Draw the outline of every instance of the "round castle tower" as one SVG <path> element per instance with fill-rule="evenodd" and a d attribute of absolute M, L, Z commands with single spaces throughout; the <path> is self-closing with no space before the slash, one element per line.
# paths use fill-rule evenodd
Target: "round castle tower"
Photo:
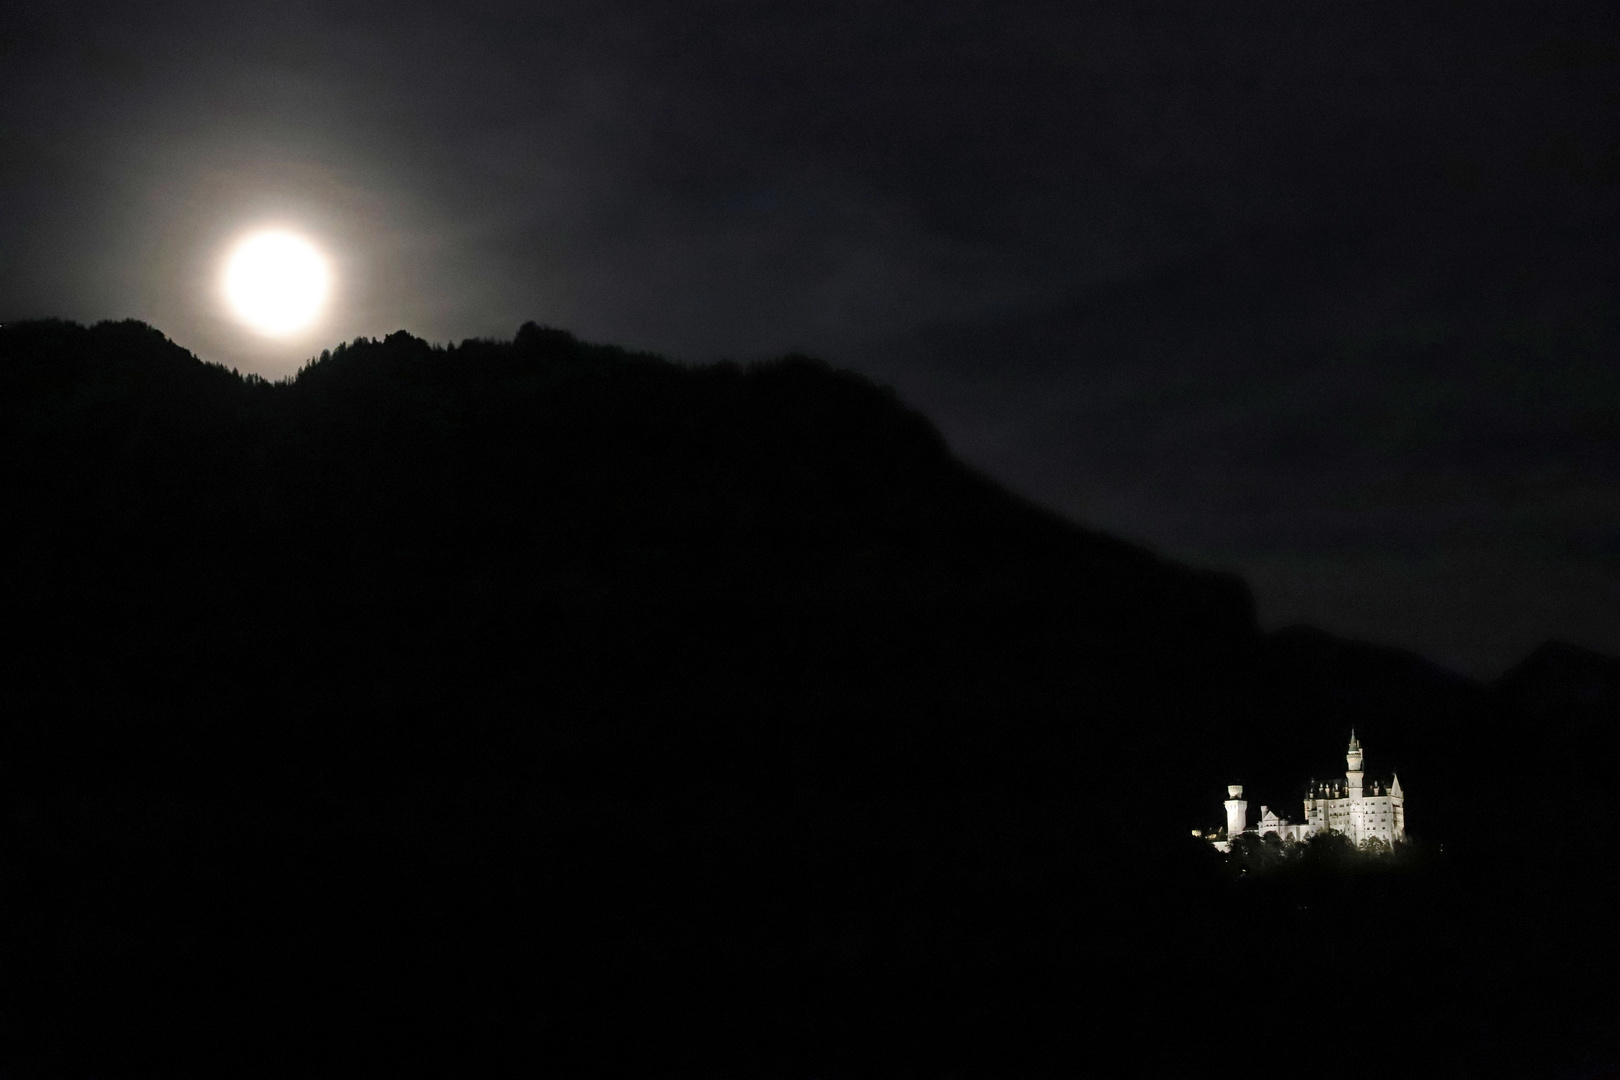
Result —
<path fill-rule="evenodd" d="M 1229 842 L 1245 831 L 1247 826 L 1246 819 L 1247 802 L 1241 798 L 1243 790 L 1241 785 L 1232 785 L 1227 787 L 1229 797 L 1224 804 L 1227 816 L 1227 835 Z"/>

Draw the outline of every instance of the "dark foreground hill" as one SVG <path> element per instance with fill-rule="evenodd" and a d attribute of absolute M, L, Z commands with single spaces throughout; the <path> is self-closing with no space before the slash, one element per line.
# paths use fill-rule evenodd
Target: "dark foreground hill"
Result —
<path fill-rule="evenodd" d="M 1263 636 L 1241 581 L 1179 566 L 1023 503 L 953 459 L 933 426 L 872 383 L 807 359 L 687 368 L 526 325 L 514 341 L 434 348 L 403 333 L 325 353 L 288 384 L 269 384 L 201 363 L 140 323 L 0 327 L 0 598 L 8 636 L 0 698 L 0 1045 L 16 1075 L 499 1073 L 774 1075 L 1347 1075 L 1375 1065 L 1411 1075 L 1531 1075 L 1614 1055 L 1615 990 L 1583 988 L 1616 961 L 1620 860 L 1602 818 L 1614 797 L 1614 662 L 1554 646 L 1491 689 L 1448 676 L 1417 659 L 1300 630 Z M 1353 723 L 1380 773 L 1400 769 L 1421 851 L 1369 871 L 1327 860 L 1248 881 L 1187 835 L 1216 818 L 1227 781 L 1295 810 L 1304 777 L 1333 773 Z"/>

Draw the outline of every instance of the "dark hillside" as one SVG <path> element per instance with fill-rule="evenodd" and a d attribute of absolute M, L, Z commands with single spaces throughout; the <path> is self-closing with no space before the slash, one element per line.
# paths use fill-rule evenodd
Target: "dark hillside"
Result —
<path fill-rule="evenodd" d="M 1586 876 L 1607 879 L 1611 887 L 1620 873 L 1620 835 L 1610 828 L 1585 829 L 1577 823 L 1607 820 L 1615 793 L 1614 766 L 1620 759 L 1620 659 L 1559 642 L 1548 642 L 1491 686 L 1490 712 L 1500 733 L 1492 744 L 1512 786 L 1535 791 L 1542 814 L 1514 829 L 1513 842 L 1522 847 L 1557 852 Z"/>
<path fill-rule="evenodd" d="M 1458 733 L 1508 731 L 1531 705 L 1512 678 L 1488 692 L 1404 657 L 1302 631 L 1260 635 L 1242 582 L 1174 564 L 1021 502 L 953 458 L 934 427 L 877 385 L 807 358 L 688 368 L 526 325 L 512 342 L 433 347 L 404 333 L 334 349 L 283 385 L 206 366 L 141 324 L 28 323 L 0 327 L 0 600 L 9 637 L 0 695 L 0 1038 L 22 1076 L 397 1070 L 648 1073 L 1150 1073 L 1193 1067 L 1281 1075 L 1306 1043 L 1285 1032 L 1260 1047 L 1221 1044 L 1223 983 L 1251 1009 L 1299 970 L 1354 948 L 1364 964 L 1406 964 L 1400 1007 L 1412 1021 L 1384 1041 L 1411 1059 L 1482 1076 L 1485 1063 L 1530 1061 L 1611 999 L 1523 1011 L 1492 982 L 1452 993 L 1498 911 L 1472 860 L 1495 838 L 1473 839 L 1441 793 L 1466 790 L 1484 742 L 1447 757 Z M 1301 784 L 1312 761 L 1333 768 L 1351 722 L 1420 797 L 1433 835 L 1472 856 L 1359 877 L 1312 863 L 1314 909 L 1279 884 L 1234 883 L 1187 829 L 1215 820 L 1223 783 Z M 1607 732 L 1608 697 L 1571 725 L 1567 755 Z M 1542 943 L 1533 978 L 1578 939 Z"/>

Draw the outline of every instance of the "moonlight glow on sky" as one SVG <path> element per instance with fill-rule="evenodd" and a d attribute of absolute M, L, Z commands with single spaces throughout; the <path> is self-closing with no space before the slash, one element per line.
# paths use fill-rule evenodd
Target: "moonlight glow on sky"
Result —
<path fill-rule="evenodd" d="M 311 327 L 325 306 L 332 280 L 327 261 L 313 245 L 296 235 L 281 231 L 258 232 L 239 242 L 227 259 L 223 280 L 224 296 L 233 314 L 257 333 L 281 338 Z"/>
<path fill-rule="evenodd" d="M 1269 627 L 1299 622 L 1415 649 L 1452 668 L 1493 679 L 1549 637 L 1620 653 L 1620 304 L 1620 199 L 1612 106 L 1620 96 L 1615 3 L 1595 0 L 1452 4 L 1290 3 L 855 2 L 681 5 L 636 1 L 411 3 L 10 3 L 0 22 L 0 318 L 141 319 L 207 361 L 278 379 L 340 341 L 404 331 L 434 341 L 507 338 L 530 319 L 597 341 L 699 361 L 808 353 L 894 386 L 970 464 L 1063 515 L 1193 564 L 1242 573 Z"/>

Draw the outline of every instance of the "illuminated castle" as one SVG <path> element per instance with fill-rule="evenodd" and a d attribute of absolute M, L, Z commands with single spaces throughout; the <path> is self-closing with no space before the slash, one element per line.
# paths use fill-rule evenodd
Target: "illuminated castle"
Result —
<path fill-rule="evenodd" d="M 1228 786 L 1229 797 L 1225 803 L 1227 822 L 1224 833 L 1217 831 L 1210 836 L 1218 850 L 1226 851 L 1232 838 L 1247 832 L 1263 837 L 1274 832 L 1283 841 L 1301 841 L 1318 832 L 1329 831 L 1341 833 L 1358 845 L 1373 838 L 1388 844 L 1405 841 L 1404 795 L 1397 775 L 1387 788 L 1375 780 L 1369 787 L 1364 783 L 1362 747 L 1352 731 L 1346 757 L 1347 767 L 1346 779 L 1319 784 L 1313 781 L 1305 796 L 1303 822 L 1290 822 L 1265 805 L 1260 808 L 1260 821 L 1253 827 L 1247 826 L 1247 802 L 1243 800 L 1241 785 Z"/>

